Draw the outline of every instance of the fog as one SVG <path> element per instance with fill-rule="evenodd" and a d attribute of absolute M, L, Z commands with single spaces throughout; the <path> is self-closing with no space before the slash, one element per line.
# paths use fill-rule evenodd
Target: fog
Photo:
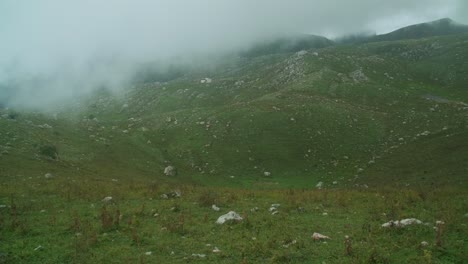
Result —
<path fill-rule="evenodd" d="M 183 61 L 196 63 L 195 59 L 223 54 L 243 49 L 257 42 L 288 34 L 304 33 L 322 35 L 332 38 L 357 32 L 368 32 L 385 33 L 406 25 L 448 17 L 462 23 L 468 23 L 468 1 L 464 0 L 257 0 L 146 0 L 84 0 L 76 1 L 54 0 L 2 0 L 0 5 L 0 103 L 12 106 L 44 109 L 64 100 L 75 99 L 100 87 L 107 87 L 116 91 L 129 86 L 132 77 L 141 64 L 155 62 L 162 66 Z"/>

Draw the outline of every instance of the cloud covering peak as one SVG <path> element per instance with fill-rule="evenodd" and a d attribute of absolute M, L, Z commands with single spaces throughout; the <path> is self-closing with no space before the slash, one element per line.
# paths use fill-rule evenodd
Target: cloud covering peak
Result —
<path fill-rule="evenodd" d="M 0 100 L 8 100 L 12 105 L 34 106 L 47 104 L 86 93 L 99 86 L 122 87 L 134 72 L 136 65 L 150 61 L 167 62 L 176 56 L 181 57 L 202 54 L 219 54 L 246 47 L 258 41 L 285 34 L 306 33 L 325 35 L 330 37 L 365 31 L 384 33 L 406 25 L 446 17 L 450 17 L 460 22 L 468 23 L 468 0 L 356 0 L 352 1 L 334 0 L 192 0 L 110 0 L 94 1 L 90 0 L 74 1 L 52 0 L 25 1 L 19 0 L 5 0 L 0 2 L 0 35 L 3 41 L 0 47 Z"/>

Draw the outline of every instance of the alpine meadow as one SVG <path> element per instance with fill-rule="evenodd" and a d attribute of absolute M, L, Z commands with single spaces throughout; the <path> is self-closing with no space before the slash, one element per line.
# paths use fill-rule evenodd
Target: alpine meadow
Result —
<path fill-rule="evenodd" d="M 468 7 L 464 1 L 394 1 L 392 8 L 387 1 L 353 1 L 354 6 L 338 1 L 259 1 L 257 6 L 248 1 L 112 1 L 73 3 L 48 0 L 33 2 L 6 0 L 0 7 L 0 35 L 6 46 L 0 45 L 0 263 L 435 263 L 468 263 L 468 25 Z"/>

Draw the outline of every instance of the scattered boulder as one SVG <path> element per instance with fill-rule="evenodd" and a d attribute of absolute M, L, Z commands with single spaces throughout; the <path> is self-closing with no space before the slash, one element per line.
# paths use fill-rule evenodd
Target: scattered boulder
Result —
<path fill-rule="evenodd" d="M 426 241 L 422 241 L 420 245 L 422 246 L 420 247 L 425 247 L 429 246 L 429 243 Z"/>
<path fill-rule="evenodd" d="M 301 57 L 307 54 L 308 52 L 306 50 L 302 50 L 296 53 L 298 57 Z"/>
<path fill-rule="evenodd" d="M 393 227 L 404 227 L 410 225 L 418 224 L 422 224 L 422 221 L 419 220 L 414 218 L 407 218 L 409 219 L 405 219 L 394 221 L 392 220 L 386 223 L 382 224 L 382 227 L 386 228 Z"/>
<path fill-rule="evenodd" d="M 365 82 L 369 80 L 369 79 L 364 73 L 361 68 L 350 73 L 349 76 L 357 83 L 361 82 Z"/>
<path fill-rule="evenodd" d="M 46 124 L 40 125 L 37 126 L 37 127 L 45 129 L 52 129 L 52 125 L 51 127 L 50 125 L 45 123 Z"/>
<path fill-rule="evenodd" d="M 214 204 L 213 203 L 212 208 L 214 211 L 220 211 L 220 208 L 218 207 Z"/>
<path fill-rule="evenodd" d="M 293 245 L 297 243 L 297 240 L 293 240 L 284 244 L 283 245 L 284 248 L 288 248 Z"/>
<path fill-rule="evenodd" d="M 54 175 L 50 173 L 47 173 L 43 176 L 47 179 L 51 179 L 54 178 Z"/>
<path fill-rule="evenodd" d="M 214 253 L 219 253 L 222 251 L 220 250 L 216 247 L 213 247 L 215 248 L 211 251 Z"/>
<path fill-rule="evenodd" d="M 319 182 L 318 184 L 317 182 L 316 188 L 318 189 L 322 189 L 323 186 L 323 182 Z"/>
<path fill-rule="evenodd" d="M 167 176 L 175 176 L 177 175 L 177 171 L 175 167 L 173 166 L 167 166 L 164 170 L 164 174 Z"/>
<path fill-rule="evenodd" d="M 275 215 L 279 213 L 278 210 L 278 209 L 280 206 L 280 204 L 272 204 L 270 208 L 269 207 L 269 211 L 273 214 L 271 215 Z"/>
<path fill-rule="evenodd" d="M 180 198 L 181 196 L 181 192 L 177 190 L 174 191 L 162 194 L 161 197 L 161 198 L 166 199 Z"/>
<path fill-rule="evenodd" d="M 265 177 L 270 177 L 271 176 L 271 172 L 265 171 L 264 174 Z"/>
<path fill-rule="evenodd" d="M 249 210 L 252 212 L 256 212 L 259 211 L 259 208 L 257 207 L 255 207 Z"/>
<path fill-rule="evenodd" d="M 107 196 L 109 197 L 106 197 L 103 199 L 102 200 L 103 203 L 109 203 L 113 201 L 113 198 L 111 196 Z"/>
<path fill-rule="evenodd" d="M 203 78 L 205 79 L 201 79 L 200 82 L 201 83 L 203 84 L 207 84 L 212 83 L 212 79 L 210 78 Z"/>
<path fill-rule="evenodd" d="M 233 211 L 231 211 L 226 214 L 221 216 L 217 219 L 216 224 L 223 224 L 228 221 L 242 221 L 243 219 L 240 215 Z"/>
<path fill-rule="evenodd" d="M 316 232 L 314 232 L 312 236 L 313 239 L 318 241 L 319 240 L 323 240 L 330 239 L 330 237 L 326 236 Z"/>

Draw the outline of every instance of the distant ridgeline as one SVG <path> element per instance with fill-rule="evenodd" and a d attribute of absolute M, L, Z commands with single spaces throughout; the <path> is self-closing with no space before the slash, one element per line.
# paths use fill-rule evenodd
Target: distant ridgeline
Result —
<path fill-rule="evenodd" d="M 335 44 L 333 41 L 326 38 L 322 36 L 310 35 L 295 35 L 297 36 L 285 37 L 281 38 L 268 42 L 260 43 L 249 49 L 239 54 L 243 57 L 254 57 L 272 54 L 296 52 L 302 50 L 306 50 L 316 48 L 316 49 L 323 48 L 331 46 Z"/>
<path fill-rule="evenodd" d="M 439 20 L 413 25 L 399 29 L 389 33 L 380 35 L 375 35 L 363 33 L 350 35 L 339 38 L 334 41 L 321 36 L 313 35 L 299 35 L 281 38 L 271 41 L 258 44 L 240 54 L 243 57 L 254 57 L 272 54 L 295 52 L 302 50 L 324 48 L 339 44 L 353 44 L 375 42 L 425 38 L 429 37 L 468 33 L 468 26 L 456 22 L 449 18 L 445 18 Z"/>
<path fill-rule="evenodd" d="M 345 44 L 376 42 L 385 41 L 393 41 L 409 39 L 416 39 L 447 35 L 468 33 L 468 25 L 460 24 L 448 18 L 447 18 L 425 23 L 417 24 L 405 27 L 386 34 L 378 35 L 373 35 L 359 34 L 346 36 L 337 40 L 338 43 Z"/>

